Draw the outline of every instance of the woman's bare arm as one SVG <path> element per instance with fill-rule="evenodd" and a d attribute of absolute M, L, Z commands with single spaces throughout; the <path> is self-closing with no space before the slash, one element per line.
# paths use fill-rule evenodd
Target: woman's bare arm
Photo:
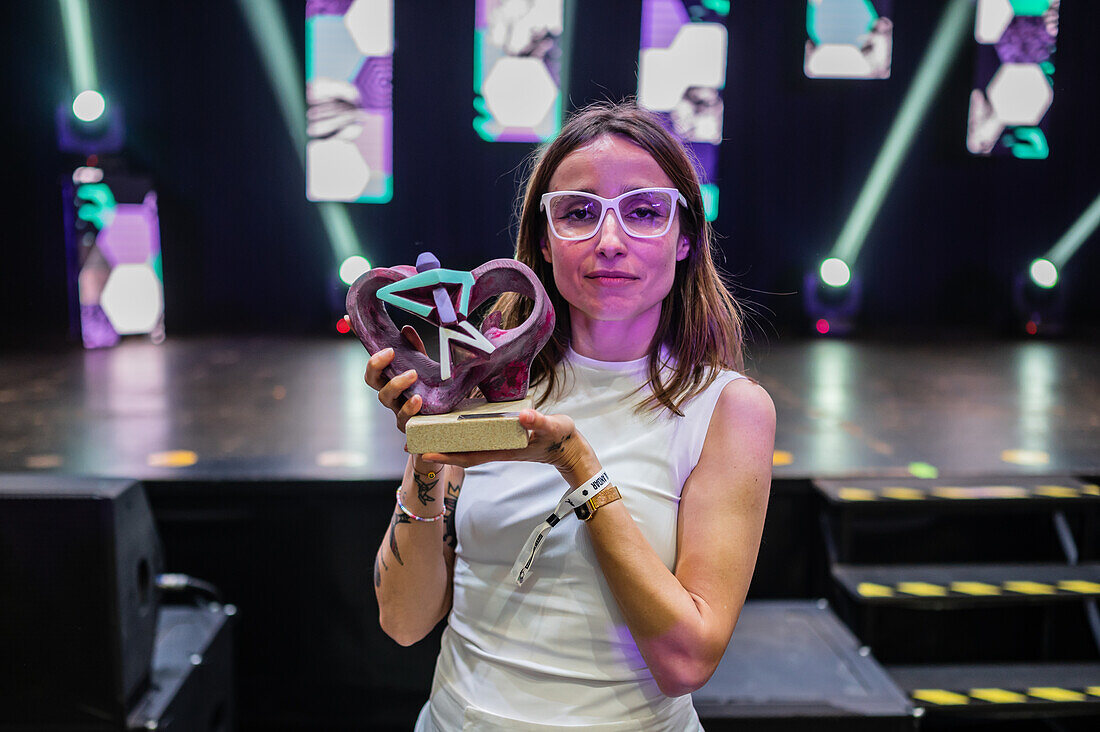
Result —
<path fill-rule="evenodd" d="M 712 417 L 700 459 L 683 488 L 678 516 L 676 565 L 671 573 L 656 555 L 621 501 L 600 508 L 588 525 L 597 558 L 631 633 L 663 693 L 673 697 L 697 690 L 710 678 L 724 653 L 744 603 L 756 561 L 769 495 L 775 423 L 774 405 L 764 389 L 744 379 L 726 385 Z"/>
<path fill-rule="evenodd" d="M 389 636 L 402 645 L 411 645 L 426 636 L 450 610 L 453 595 L 452 584 L 455 545 L 454 512 L 464 476 L 462 468 L 430 463 L 417 456 L 410 456 L 401 486 L 403 504 L 415 515 L 430 517 L 443 514 L 443 519 L 432 522 L 415 521 L 396 506 L 389 525 L 375 559 L 374 570 L 374 585 L 379 608 L 380 626 Z"/>

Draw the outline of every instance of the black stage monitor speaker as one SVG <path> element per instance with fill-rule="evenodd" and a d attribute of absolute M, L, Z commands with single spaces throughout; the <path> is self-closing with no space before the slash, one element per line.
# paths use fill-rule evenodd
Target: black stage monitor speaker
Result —
<path fill-rule="evenodd" d="M 129 480 L 84 479 L 53 475 L 0 474 L 0 726 L 29 725 L 33 728 L 122 728 L 129 708 L 144 692 L 149 681 L 159 601 L 155 578 L 162 570 L 162 553 L 152 514 L 141 485 Z"/>

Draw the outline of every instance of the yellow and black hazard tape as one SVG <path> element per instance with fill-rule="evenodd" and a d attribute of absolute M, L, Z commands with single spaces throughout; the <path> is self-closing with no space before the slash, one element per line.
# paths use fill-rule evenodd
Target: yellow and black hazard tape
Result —
<path fill-rule="evenodd" d="M 1071 485 L 1051 485 L 1030 486 L 1008 485 L 966 486 L 936 485 L 927 487 L 898 486 L 864 487 L 844 486 L 837 488 L 837 497 L 843 502 L 861 502 L 878 501 L 895 502 L 937 500 L 956 500 L 961 501 L 1019 499 L 1042 499 L 1059 498 L 1064 499 L 1100 497 L 1100 486 L 1093 484 Z"/>
<path fill-rule="evenodd" d="M 1100 596 L 1100 582 L 1077 579 L 1052 582 L 1041 582 L 1030 580 L 1014 580 L 996 584 L 973 581 L 958 581 L 947 584 L 916 581 L 899 582 L 889 585 L 861 581 L 857 586 L 858 595 L 865 598 L 937 597 L 941 598 L 1037 596 Z"/>
<path fill-rule="evenodd" d="M 979 704 L 1048 704 L 1052 702 L 1059 703 L 1100 703 L 1100 684 L 1090 686 L 1070 688 L 1050 686 L 1040 686 L 1016 690 L 1000 688 L 975 688 L 965 691 L 942 689 L 917 689 L 910 692 L 911 698 L 916 702 L 937 707 L 955 707 Z"/>

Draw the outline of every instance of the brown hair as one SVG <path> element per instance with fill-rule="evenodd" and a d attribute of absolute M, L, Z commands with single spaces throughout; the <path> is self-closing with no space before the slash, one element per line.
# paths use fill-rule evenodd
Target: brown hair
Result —
<path fill-rule="evenodd" d="M 548 190 L 550 179 L 563 159 L 579 147 L 605 135 L 622 135 L 650 153 L 688 202 L 680 211 L 680 231 L 691 242 L 688 257 L 676 263 L 673 287 L 662 304 L 660 320 L 648 355 L 647 377 L 651 393 L 638 407 L 653 410 L 663 407 L 680 416 L 683 403 L 709 386 L 722 369 L 742 370 L 742 321 L 738 304 L 730 294 L 713 260 L 714 234 L 705 216 L 698 175 L 685 148 L 663 125 L 659 117 L 629 101 L 620 103 L 596 103 L 577 111 L 563 127 L 557 138 L 536 152 L 527 180 L 520 210 L 515 258 L 530 267 L 544 284 L 558 317 L 553 335 L 531 366 L 532 385 L 547 382 L 539 407 L 553 393 L 557 380 L 555 368 L 563 359 L 572 338 L 568 305 L 557 289 L 551 266 L 542 256 L 541 245 L 546 236 L 546 220 L 539 207 L 541 196 Z M 533 302 L 514 293 L 504 293 L 493 307 L 503 313 L 503 327 L 510 328 L 522 323 L 531 312 Z M 662 369 L 661 346 L 667 348 L 673 369 Z"/>

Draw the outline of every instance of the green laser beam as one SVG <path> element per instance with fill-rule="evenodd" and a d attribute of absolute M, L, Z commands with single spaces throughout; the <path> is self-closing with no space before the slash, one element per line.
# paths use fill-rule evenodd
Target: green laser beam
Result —
<path fill-rule="evenodd" d="M 285 21 L 276 3 L 265 0 L 238 0 L 238 4 L 260 56 L 265 73 L 274 92 L 288 132 L 294 144 L 296 152 L 304 167 L 304 151 L 307 140 L 305 130 L 306 106 L 299 66 Z"/>
<path fill-rule="evenodd" d="M 359 242 L 345 206 L 336 202 L 319 202 L 317 205 L 323 221 L 332 248 L 338 262 L 342 262 L 349 257 L 357 255 L 362 256 L 362 248 Z"/>
<path fill-rule="evenodd" d="M 238 0 L 238 4 L 260 56 L 267 77 L 277 99 L 282 116 L 300 162 L 305 170 L 306 126 L 306 106 L 300 66 L 295 55 L 286 23 L 276 3 L 265 0 Z M 335 202 L 322 202 L 317 205 L 333 254 L 339 262 L 353 255 L 362 255 L 362 249 L 345 206 Z"/>
<path fill-rule="evenodd" d="M 1096 230 L 1100 224 L 1100 194 L 1092 203 L 1044 256 L 1061 269 L 1080 247 Z"/>
<path fill-rule="evenodd" d="M 98 90 L 98 78 L 94 55 L 89 10 L 86 0 L 59 0 L 63 28 L 66 40 L 66 47 L 74 96 L 85 90 L 91 89 Z"/>
<path fill-rule="evenodd" d="M 830 255 L 853 265 L 882 204 L 915 137 L 916 132 L 945 76 L 969 32 L 974 10 L 973 0 L 951 0 L 942 15 L 914 78 L 864 185 Z"/>

